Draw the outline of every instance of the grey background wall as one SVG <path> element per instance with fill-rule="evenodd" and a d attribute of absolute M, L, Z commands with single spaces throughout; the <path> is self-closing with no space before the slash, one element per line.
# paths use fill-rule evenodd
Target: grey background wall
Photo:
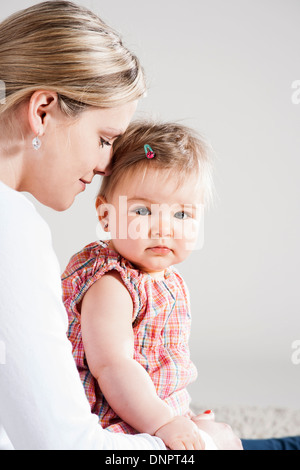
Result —
<path fill-rule="evenodd" d="M 205 217 L 205 245 L 179 267 L 191 290 L 193 317 L 191 344 L 192 356 L 199 369 L 199 379 L 190 389 L 194 403 L 208 405 L 227 404 L 300 407 L 300 366 L 292 361 L 292 342 L 300 338 L 299 242 L 300 238 L 299 203 L 300 199 L 299 171 L 300 131 L 300 94 L 292 87 L 300 77 L 299 47 L 300 41 L 300 4 L 298 0 L 153 0 L 133 0 L 87 1 L 81 0 L 81 4 L 89 7 L 123 34 L 124 42 L 138 54 L 145 68 L 149 85 L 148 97 L 139 104 L 138 115 L 182 122 L 195 127 L 210 140 L 216 152 L 215 169 L 215 183 L 218 196 L 214 207 Z M 93 204 L 99 181 L 95 180 L 89 189 L 77 199 L 73 207 L 64 213 L 55 213 L 33 201 L 51 227 L 54 246 L 63 270 L 70 256 L 96 238 L 96 217 Z M 12 0 L 1 5 L 1 19 L 13 12 L 37 2 L 22 0 Z"/>

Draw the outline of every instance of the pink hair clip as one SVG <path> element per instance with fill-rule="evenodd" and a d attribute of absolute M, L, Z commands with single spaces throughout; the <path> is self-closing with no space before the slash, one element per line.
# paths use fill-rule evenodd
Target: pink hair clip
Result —
<path fill-rule="evenodd" d="M 146 144 L 145 146 L 144 144 L 144 150 L 147 158 L 150 159 L 154 158 L 155 156 L 155 154 L 150 146 L 151 145 Z"/>

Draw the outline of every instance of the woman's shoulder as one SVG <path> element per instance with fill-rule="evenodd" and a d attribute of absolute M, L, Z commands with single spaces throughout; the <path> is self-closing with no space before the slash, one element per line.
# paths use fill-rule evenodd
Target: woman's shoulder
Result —
<path fill-rule="evenodd" d="M 0 218 L 1 222 L 0 237 L 2 242 L 6 241 L 8 242 L 17 239 L 21 241 L 22 239 L 28 243 L 31 239 L 34 244 L 38 238 L 49 241 L 51 237 L 49 228 L 47 224 L 37 211 L 33 203 L 23 194 L 10 188 L 0 181 Z"/>
<path fill-rule="evenodd" d="M 24 210 L 30 212 L 36 211 L 33 204 L 21 193 L 7 186 L 0 181 L 0 206 L 1 216 L 8 218 L 17 211 Z"/>

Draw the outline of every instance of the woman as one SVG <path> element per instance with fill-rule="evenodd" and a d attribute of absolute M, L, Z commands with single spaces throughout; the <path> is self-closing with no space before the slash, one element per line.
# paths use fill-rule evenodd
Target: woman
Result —
<path fill-rule="evenodd" d="M 57 260 L 52 250 L 49 228 L 36 212 L 33 206 L 20 192 L 27 191 L 42 203 L 58 211 L 66 210 L 91 181 L 95 174 L 108 174 L 113 140 L 124 132 L 145 89 L 143 73 L 138 61 L 123 45 L 118 35 L 91 12 L 70 2 L 50 0 L 17 13 L 0 24 L 0 81 L 5 84 L 5 98 L 0 105 L 0 283 L 0 339 L 2 354 L 0 365 L 0 448 L 31 449 L 164 449 L 163 441 L 147 435 L 126 436 L 105 431 L 99 426 L 97 417 L 92 415 L 80 381 L 66 336 L 67 318 L 61 299 L 60 273 Z M 209 431 L 219 447 L 240 449 L 240 443 L 228 427 L 211 421 Z"/>

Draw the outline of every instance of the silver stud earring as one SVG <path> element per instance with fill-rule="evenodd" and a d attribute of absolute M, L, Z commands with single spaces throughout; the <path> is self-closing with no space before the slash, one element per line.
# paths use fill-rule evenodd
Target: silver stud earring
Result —
<path fill-rule="evenodd" d="M 32 141 L 33 148 L 36 150 L 39 150 L 41 146 L 41 140 L 39 138 L 39 133 Z"/>

